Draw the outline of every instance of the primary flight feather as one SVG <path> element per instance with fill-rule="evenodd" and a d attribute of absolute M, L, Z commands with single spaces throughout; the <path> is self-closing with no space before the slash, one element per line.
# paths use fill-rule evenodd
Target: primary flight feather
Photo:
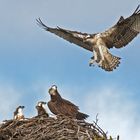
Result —
<path fill-rule="evenodd" d="M 74 31 L 67 30 L 59 27 L 55 28 L 52 28 L 47 26 L 42 22 L 40 18 L 38 19 L 37 20 L 38 24 L 45 30 L 55 34 L 60 37 L 85 49 L 89 51 L 93 52 L 93 57 L 91 57 L 91 59 L 89 63 L 90 66 L 94 65 L 94 63 L 97 63 L 99 67 L 100 67 L 107 71 L 112 71 L 118 67 L 120 63 L 120 58 L 116 56 L 113 56 L 109 51 L 109 49 L 114 47 L 117 48 L 121 48 L 125 46 L 135 38 L 140 32 L 140 4 L 136 9 L 132 15 L 127 18 L 125 18 L 121 16 L 118 22 L 112 27 L 104 32 L 100 33 L 91 34 Z"/>

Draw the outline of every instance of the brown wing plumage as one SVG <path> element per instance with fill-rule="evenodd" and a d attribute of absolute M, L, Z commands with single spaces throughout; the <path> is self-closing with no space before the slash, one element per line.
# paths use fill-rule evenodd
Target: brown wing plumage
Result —
<path fill-rule="evenodd" d="M 66 104 L 66 105 L 71 107 L 75 110 L 79 110 L 79 107 L 75 105 L 69 101 L 65 99 L 62 99 L 64 104 Z"/>
<path fill-rule="evenodd" d="M 77 119 L 80 120 L 86 119 L 88 116 L 87 114 L 82 113 L 78 111 L 79 109 L 80 108 L 69 101 L 64 99 L 63 98 L 61 109 L 63 109 L 64 112 L 63 113 L 68 116 L 72 116 L 72 117 Z"/>
<path fill-rule="evenodd" d="M 64 99 L 61 99 L 61 102 L 60 100 L 55 102 L 48 102 L 48 106 L 51 112 L 55 114 L 55 115 L 62 114 L 66 116 L 69 116 L 76 119 L 81 120 L 85 119 L 89 116 L 86 114 L 82 113 L 77 110 L 79 110 L 78 106 L 75 105 L 69 101 Z"/>
<path fill-rule="evenodd" d="M 106 43 L 108 48 L 112 48 L 114 45 L 116 48 L 120 48 L 125 46 L 130 42 L 139 34 L 140 30 L 140 5 L 139 5 L 132 15 L 129 17 L 125 19 L 122 16 L 119 20 L 116 25 L 106 31 L 102 33 L 101 32 L 101 36 L 105 41 Z"/>
<path fill-rule="evenodd" d="M 72 117 L 76 118 L 76 115 L 79 109 L 78 106 L 75 105 L 69 101 L 64 99 L 62 99 L 61 106 L 60 105 L 60 110 L 62 110 L 65 115 L 68 116 L 74 116 Z"/>
<path fill-rule="evenodd" d="M 93 51 L 93 48 L 85 43 L 84 44 L 84 39 L 90 35 L 86 33 L 84 33 L 73 31 L 68 30 L 60 28 L 60 27 L 55 28 L 51 28 L 47 26 L 42 22 L 40 18 L 36 20 L 38 21 L 37 22 L 39 25 L 40 26 L 47 31 L 48 31 L 55 34 L 60 37 L 70 42 L 71 43 L 73 43 L 87 50 L 92 51 Z"/>
<path fill-rule="evenodd" d="M 87 118 L 89 116 L 86 114 L 82 113 L 78 111 L 79 109 L 79 108 L 70 102 L 66 100 L 63 100 L 62 104 L 63 105 L 59 106 L 59 109 L 63 112 L 61 113 L 67 116 L 71 116 L 71 117 L 79 120 L 83 120 Z"/>
<path fill-rule="evenodd" d="M 55 115 L 59 114 L 62 114 L 70 116 L 75 115 L 75 117 L 78 110 L 79 110 L 78 106 L 76 106 L 69 101 L 64 99 L 59 100 L 61 101 L 51 102 L 52 101 L 48 102 L 48 106 L 52 113 L 57 114 Z"/>
<path fill-rule="evenodd" d="M 56 115 L 59 114 L 58 106 L 57 106 L 55 102 L 49 101 L 48 104 L 48 106 L 51 112 Z"/>

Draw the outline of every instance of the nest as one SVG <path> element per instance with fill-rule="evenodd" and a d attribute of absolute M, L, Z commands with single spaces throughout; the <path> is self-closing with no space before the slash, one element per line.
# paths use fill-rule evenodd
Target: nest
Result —
<path fill-rule="evenodd" d="M 65 116 L 59 115 L 58 114 L 57 118 L 49 117 L 42 117 L 44 116 L 38 117 L 34 117 L 29 119 L 19 120 L 21 121 L 13 120 L 8 120 L 1 124 L 0 129 L 0 140 L 112 140 L 112 138 L 107 138 L 107 136 L 105 132 L 95 123 L 88 123 L 84 121 L 79 121 Z"/>

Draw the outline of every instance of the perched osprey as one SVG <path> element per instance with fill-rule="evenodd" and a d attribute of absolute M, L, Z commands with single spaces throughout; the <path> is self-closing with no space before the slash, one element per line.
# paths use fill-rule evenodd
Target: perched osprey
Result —
<path fill-rule="evenodd" d="M 60 28 L 60 27 L 55 28 L 51 28 L 47 26 L 42 22 L 40 18 L 37 21 L 39 25 L 45 29 L 45 30 L 55 34 L 60 37 L 85 49 L 89 51 L 93 52 L 93 57 L 91 57 L 91 59 L 89 63 L 90 66 L 94 65 L 94 63 L 97 63 L 99 67 L 100 67 L 107 71 L 112 71 L 118 67 L 120 63 L 120 58 L 112 55 L 109 51 L 109 49 L 114 47 L 117 48 L 121 48 L 125 46 L 130 42 L 139 34 L 140 30 L 140 8 L 139 10 L 140 4 L 130 17 L 126 18 L 125 18 L 121 16 L 118 22 L 112 27 L 104 32 L 100 33 L 93 34 L 83 33 L 75 31 L 72 31 Z"/>
<path fill-rule="evenodd" d="M 46 103 L 46 102 L 41 101 L 37 103 L 39 104 L 36 105 L 37 113 L 38 111 L 38 116 L 40 116 L 49 117 L 49 116 L 47 112 L 45 107 Z"/>
<path fill-rule="evenodd" d="M 14 114 L 14 120 L 23 120 L 24 118 L 23 109 L 26 107 L 22 106 L 18 106 L 15 111 Z"/>
<path fill-rule="evenodd" d="M 79 110 L 78 106 L 75 105 L 69 101 L 62 98 L 58 92 L 57 88 L 58 87 L 54 85 L 49 89 L 49 93 L 51 97 L 51 99 L 48 103 L 48 108 L 49 106 L 50 111 L 56 115 L 60 114 L 71 117 L 75 119 L 82 120 L 86 119 L 89 116 L 86 114 L 82 113 L 77 110 Z"/>

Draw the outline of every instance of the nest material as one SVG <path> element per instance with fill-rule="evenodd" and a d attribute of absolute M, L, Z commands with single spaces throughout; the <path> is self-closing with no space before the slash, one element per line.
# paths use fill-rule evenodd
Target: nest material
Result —
<path fill-rule="evenodd" d="M 4 122 L 0 127 L 0 140 L 112 140 L 111 136 L 109 139 L 108 139 L 106 135 L 102 129 L 95 123 L 91 124 L 84 121 L 79 121 L 65 116 L 59 115 L 58 114 L 57 118 L 47 117 L 40 116 L 42 117 L 36 117 L 19 121 L 15 120 L 9 120 Z"/>

